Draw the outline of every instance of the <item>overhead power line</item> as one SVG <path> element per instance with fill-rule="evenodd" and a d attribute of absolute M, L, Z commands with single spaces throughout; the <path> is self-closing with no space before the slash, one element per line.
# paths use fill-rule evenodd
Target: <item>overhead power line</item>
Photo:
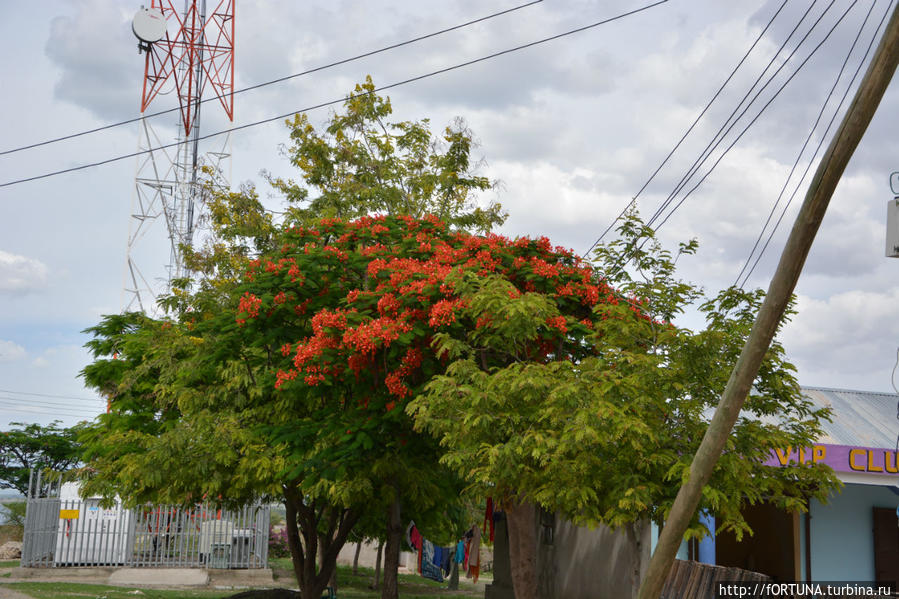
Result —
<path fill-rule="evenodd" d="M 687 192 L 658 224 L 654 229 L 659 230 L 683 204 L 689 196 L 701 186 L 704 181 L 708 178 L 723 159 L 742 137 L 757 121 L 780 94 L 785 89 L 826 42 L 856 4 L 857 0 L 854 0 L 850 5 L 833 25 L 824 37 L 811 51 L 783 83 L 737 136 L 727 147 L 695 185 Z M 724 140 L 723 136 L 716 146 Z M 736 124 L 736 120 L 732 126 Z"/>
<path fill-rule="evenodd" d="M 689 181 L 701 168 L 715 150 L 755 102 L 763 91 L 789 62 L 798 51 L 834 4 L 836 0 L 832 0 L 776 71 L 768 79 L 740 112 L 741 108 L 759 84 L 763 81 L 768 70 L 772 67 L 818 1 L 814 0 L 808 7 L 781 45 L 714 135 L 674 188 L 646 224 L 651 227 Z M 796 75 L 829 37 L 848 12 L 847 10 L 821 41 L 774 94 L 719 158 L 694 188 L 689 191 L 675 206 L 668 215 L 655 229 L 659 229 L 711 173 L 717 165 Z M 616 265 L 617 268 L 623 267 L 631 255 L 644 247 L 645 240 L 635 249 L 636 240 L 623 251 L 623 263 Z M 626 211 L 630 204 L 619 214 L 619 219 Z M 615 222 L 606 229 L 607 233 Z M 854 0 L 850 8 L 858 2 Z"/>
<path fill-rule="evenodd" d="M 679 148 L 719 96 L 755 48 L 786 5 L 788 0 L 784 0 L 780 6 L 750 46 L 741 59 L 679 140 L 628 203 L 588 249 L 583 255 L 587 256 L 598 245 L 614 226 L 633 205 L 646 188 Z"/>
<path fill-rule="evenodd" d="M 825 111 L 827 105 L 832 97 L 874 8 L 872 4 L 845 59 L 830 91 L 805 142 L 802 147 L 778 197 L 772 208 L 764 225 L 743 267 L 734 284 L 741 288 L 745 286 L 763 256 L 781 223 L 789 207 L 796 196 L 811 167 L 828 137 L 830 131 L 857 78 L 869 55 L 891 10 L 893 0 L 888 3 L 886 9 L 868 44 L 865 52 L 858 64 L 844 92 L 803 173 L 770 232 L 765 242 L 745 276 L 743 276 L 764 233 L 805 150 Z"/>
<path fill-rule="evenodd" d="M 0 398 L 0 412 L 5 411 L 12 411 L 20 413 L 39 414 L 54 416 L 70 416 L 86 418 L 92 418 L 106 411 L 105 409 L 91 410 L 71 409 L 27 404 Z"/>
<path fill-rule="evenodd" d="M 90 410 L 101 407 L 105 408 L 106 402 L 101 400 L 93 404 L 70 402 L 59 402 L 48 400 L 29 398 L 22 396 L 4 394 L 0 394 L 0 399 L 11 401 L 15 401 L 24 405 L 31 405 L 45 407 L 57 407 L 75 409 L 86 409 Z"/>
<path fill-rule="evenodd" d="M 105 402 L 105 400 L 98 398 L 92 398 L 75 396 L 40 393 L 3 389 L 0 389 L 0 393 L 6 393 L 10 394 L 23 395 L 51 398 L 70 399 L 90 401 Z"/>
<path fill-rule="evenodd" d="M 234 95 L 247 92 L 346 64 L 454 31 L 526 8 L 542 2 L 544 0 L 533 0 L 533 1 L 494 13 L 453 26 L 380 48 L 303 71 L 233 91 Z M 0 151 L 1 156 L 39 147 L 99 132 L 140 121 L 146 118 L 151 118 L 179 111 L 181 107 L 177 107 L 145 115 L 58 137 L 3 151 Z M 217 100 L 217 96 L 198 101 L 200 104 Z"/>
<path fill-rule="evenodd" d="M 742 104 L 760 82 L 779 55 L 785 44 L 781 48 L 753 85 L 698 158 L 649 220 L 648 225 L 653 226 L 709 159 L 737 124 L 753 106 L 761 95 L 805 44 L 808 39 L 836 2 L 832 0 L 804 35 L 790 54 L 755 93 L 751 100 L 740 110 Z M 688 191 L 656 228 L 661 227 L 683 203 L 705 180 L 735 145 L 808 62 L 827 40 L 856 4 L 857 0 L 853 1 L 820 42 L 793 71 L 731 143 L 724 150 L 711 167 L 700 179 L 697 184 Z M 736 111 L 741 112 L 734 118 Z"/>
<path fill-rule="evenodd" d="M 639 13 L 668 2 L 668 0 L 660 0 L 639 8 L 581 27 L 477 58 L 376 88 L 372 91 L 328 101 L 273 117 L 234 127 L 198 137 L 200 141 L 287 118 L 296 114 L 321 108 L 344 102 L 349 98 L 360 97 L 402 86 L 466 67 L 575 34 Z M 145 150 L 117 156 L 112 158 L 43 174 L 2 183 L 0 187 L 6 187 L 108 164 L 180 145 L 177 141 Z"/>

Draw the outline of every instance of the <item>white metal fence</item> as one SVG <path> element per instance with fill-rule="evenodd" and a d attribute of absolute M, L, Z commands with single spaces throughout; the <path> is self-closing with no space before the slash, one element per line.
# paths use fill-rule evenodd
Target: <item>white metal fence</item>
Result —
<path fill-rule="evenodd" d="M 146 506 L 142 508 L 126 509 L 119 503 L 109 507 L 103 506 L 99 499 L 82 499 L 64 491 L 60 494 L 57 487 L 56 497 L 40 493 L 28 497 L 21 563 L 22 567 L 113 566 L 146 567 L 263 568 L 267 566 L 269 527 L 269 506 L 256 505 L 236 510 L 224 510 L 209 504 L 198 505 L 188 509 L 171 506 Z"/>

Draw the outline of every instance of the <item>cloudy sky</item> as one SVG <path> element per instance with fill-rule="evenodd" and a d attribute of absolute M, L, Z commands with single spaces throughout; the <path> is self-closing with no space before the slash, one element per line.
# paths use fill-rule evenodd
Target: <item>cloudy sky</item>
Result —
<path fill-rule="evenodd" d="M 671 0 L 640 13 L 543 44 L 389 90 L 397 120 L 428 118 L 439 129 L 461 115 L 477 136 L 483 173 L 502 184 L 482 200 L 501 202 L 511 215 L 501 232 L 511 235 L 548 235 L 555 243 L 585 252 L 659 166 L 742 59 L 742 65 L 681 146 L 637 200 L 647 219 L 661 206 L 734 111 L 742 116 L 683 191 L 691 190 L 717 161 L 716 167 L 660 228 L 659 236 L 670 245 L 696 236 L 700 254 L 682 262 L 682 276 L 714 291 L 736 280 L 835 82 L 835 90 L 779 204 L 775 219 L 797 186 L 799 191 L 747 285 L 766 287 L 808 180 L 798 183 L 884 15 L 891 9 L 886 0 L 823 2 L 783 0 Z M 103 404 L 76 376 L 88 360 L 83 329 L 122 309 L 126 244 L 131 219 L 136 160 L 131 159 L 0 189 L 0 422 L 72 422 L 95 415 Z M 839 186 L 798 286 L 799 312 L 782 336 L 803 385 L 890 391 L 899 338 L 897 262 L 883 256 L 890 173 L 899 169 L 899 86 L 893 84 Z M 93 0 L 3 2 L 0 41 L 4 92 L 0 97 L 0 151 L 139 116 L 143 65 L 129 24 L 140 3 Z M 523 4 L 512 0 L 420 2 L 409 0 L 237 0 L 236 88 L 242 88 L 367 52 Z M 203 107 L 203 134 L 296 111 L 343 97 L 369 73 L 380 87 L 596 23 L 652 3 L 617 0 L 546 0 L 523 9 L 415 44 L 237 96 L 233 126 L 213 102 Z M 0 156 L 0 184 L 135 152 L 139 128 L 133 124 L 60 143 Z M 287 139 L 284 124 L 273 122 L 232 135 L 231 183 L 256 182 L 273 210 L 281 204 L 260 179 L 260 171 L 293 175 L 278 149 Z M 144 274 L 161 278 L 168 255 L 161 223 L 142 240 Z M 162 140 L 174 140 L 174 114 L 153 120 Z M 150 111 L 173 107 L 174 96 L 157 97 Z M 721 155 L 770 99 L 768 106 L 725 155 Z M 310 111 L 312 123 L 322 124 L 329 109 Z M 739 104 L 751 88 L 752 105 Z"/>

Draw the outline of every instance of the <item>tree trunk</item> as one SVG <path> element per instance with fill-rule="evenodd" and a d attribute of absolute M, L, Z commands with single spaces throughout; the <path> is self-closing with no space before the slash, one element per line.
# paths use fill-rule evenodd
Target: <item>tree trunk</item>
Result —
<path fill-rule="evenodd" d="M 319 571 L 324 572 L 325 553 L 332 543 L 331 539 L 323 535 L 319 535 Z M 336 558 L 335 563 L 330 575 L 326 586 L 329 586 L 333 588 L 336 593 L 337 589 L 337 577 Z"/>
<path fill-rule="evenodd" d="M 641 580 L 642 558 L 642 551 L 641 532 L 640 528 L 642 521 L 630 523 L 624 526 L 625 531 L 628 541 L 628 545 L 634 553 L 635 557 L 634 561 L 630 567 L 630 586 L 631 590 L 630 595 L 631 599 L 636 599 L 639 589 Z"/>
<path fill-rule="evenodd" d="M 398 577 L 399 557 L 403 532 L 399 497 L 398 492 L 388 508 L 387 535 L 384 561 L 384 584 L 382 588 L 381 599 L 398 599 Z"/>
<path fill-rule="evenodd" d="M 459 564 L 455 561 L 455 557 L 454 557 L 451 564 L 451 571 L 448 586 L 448 590 L 459 590 Z"/>
<path fill-rule="evenodd" d="M 358 575 L 358 564 L 360 553 L 362 547 L 362 543 L 361 541 L 356 544 L 356 548 L 355 550 L 353 563 L 352 570 L 353 575 L 356 576 Z"/>
<path fill-rule="evenodd" d="M 507 505 L 505 513 L 508 526 L 510 562 L 510 567 L 515 599 L 537 599 L 536 560 L 536 537 L 535 506 L 528 502 L 522 502 L 518 504 Z"/>
<path fill-rule="evenodd" d="M 285 487 L 285 503 L 287 514 L 287 533 L 294 569 L 302 599 L 320 599 L 322 593 L 330 582 L 335 582 L 336 558 L 347 537 L 358 520 L 359 514 L 353 510 L 305 503 L 302 497 L 295 488 Z M 320 536 L 318 532 L 320 524 L 327 529 L 327 533 Z M 321 567 L 316 569 L 317 560 Z"/>
<path fill-rule="evenodd" d="M 304 588 L 304 554 L 299 535 L 297 519 L 297 511 L 291 500 L 286 500 L 284 503 L 286 511 L 286 518 L 285 528 L 295 576 L 300 589 Z"/>
<path fill-rule="evenodd" d="M 378 545 L 376 557 L 375 574 L 375 579 L 372 588 L 376 590 L 380 587 L 380 581 L 381 569 L 383 546 L 383 542 L 379 540 Z"/>

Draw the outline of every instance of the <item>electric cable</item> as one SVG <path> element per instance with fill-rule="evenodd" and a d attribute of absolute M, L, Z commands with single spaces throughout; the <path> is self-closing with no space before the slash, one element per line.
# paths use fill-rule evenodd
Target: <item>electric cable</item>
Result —
<path fill-rule="evenodd" d="M 40 406 L 33 406 L 10 401 L 0 398 L 0 411 L 13 411 L 32 414 L 36 413 L 65 416 L 85 417 L 89 416 L 92 417 L 104 412 L 106 409 L 98 409 L 96 412 L 88 410 L 75 410 L 63 408 L 56 408 Z"/>
<path fill-rule="evenodd" d="M 98 398 L 78 397 L 80 396 L 61 395 L 41 393 L 20 391 L 4 389 L 0 389 L 0 393 L 4 393 L 20 395 L 25 395 L 50 398 L 69 399 L 106 402 L 105 400 Z"/>
<path fill-rule="evenodd" d="M 774 204 L 769 212 L 766 220 L 740 272 L 734 281 L 734 285 L 743 288 L 748 280 L 748 274 L 741 284 L 740 280 L 747 269 L 769 225 L 800 162 L 803 155 L 820 123 L 828 105 L 835 92 L 865 28 L 873 11 L 875 5 L 873 1 L 855 38 L 848 51 L 835 80 L 821 107 L 819 112 L 797 156 Z M 873 38 L 848 85 L 851 87 L 870 50 Z M 810 162 L 813 162 L 818 151 L 817 149 Z M 874 33 L 875 37 L 880 26 L 879 24 Z M 842 105 L 842 100 L 837 107 L 837 112 Z M 885 12 L 881 25 L 887 14 Z M 819 142 L 818 150 L 822 146 Z"/>
<path fill-rule="evenodd" d="M 701 153 L 678 183 L 675 188 L 647 222 L 647 226 L 651 227 L 686 184 L 695 174 L 754 103 L 760 95 L 798 51 L 833 5 L 835 0 L 832 0 L 798 43 L 796 47 L 753 97 L 735 120 L 734 116 L 762 79 L 810 12 L 815 3 L 812 3 L 758 77 Z M 854 0 L 847 10 L 838 19 L 824 37 L 780 87 L 736 138 L 724 151 L 711 168 L 700 180 L 675 206 L 660 224 L 655 227 L 656 232 L 677 211 L 684 202 L 714 170 L 717 165 L 758 119 L 829 38 L 837 27 L 848 14 L 858 1 Z M 633 254 L 642 249 L 646 242 L 645 238 L 635 250 L 633 241 L 622 252 L 623 262 L 614 266 L 615 270 L 622 268 L 630 258 L 629 253 Z"/>
<path fill-rule="evenodd" d="M 659 0 L 642 7 L 581 27 L 464 62 L 376 88 L 372 91 L 324 102 L 287 113 L 197 137 L 196 141 L 200 141 L 280 120 L 298 114 L 344 102 L 350 99 L 361 97 L 422 80 L 525 49 L 588 30 L 644 11 L 668 2 L 668 0 Z M 95 167 L 143 155 L 180 145 L 183 142 L 174 142 L 152 148 L 118 156 L 100 161 L 76 166 L 43 174 L 2 183 L 1 188 Z"/>
<path fill-rule="evenodd" d="M 102 400 L 93 405 L 86 404 L 56 402 L 48 400 L 42 400 L 26 398 L 20 396 L 0 395 L 0 399 L 19 402 L 25 405 L 32 405 L 44 407 L 48 407 L 81 408 L 92 409 L 100 404 L 105 407 L 106 401 Z"/>
<path fill-rule="evenodd" d="M 764 76 L 779 54 L 779 50 L 772 60 L 716 134 L 710 143 L 681 179 L 675 188 L 647 222 L 648 226 L 653 226 L 698 172 L 763 93 L 798 52 L 835 3 L 832 0 L 785 60 L 770 76 L 734 119 L 734 115 Z M 754 123 L 792 79 L 830 36 L 842 20 L 858 1 L 854 0 L 819 44 L 793 72 L 784 84 L 775 92 L 762 109 L 730 146 L 725 150 L 698 184 L 685 195 L 676 206 L 679 206 L 704 181 L 733 146 Z M 673 211 L 663 221 L 667 221 Z"/>
<path fill-rule="evenodd" d="M 416 37 L 409 40 L 392 44 L 384 47 L 286 76 L 233 91 L 233 95 L 239 94 L 339 66 L 434 37 L 457 30 L 500 16 L 537 4 L 544 0 L 533 0 L 533 1 L 434 32 Z M 138 122 L 146 118 L 152 118 L 181 110 L 181 106 L 105 125 L 91 129 L 3 151 L 0 151 L 0 156 L 14 153 L 59 142 Z M 215 96 L 199 101 L 200 104 L 217 100 L 220 96 Z"/>
<path fill-rule="evenodd" d="M 775 93 L 763 106 L 759 112 L 746 126 L 717 159 L 709 170 L 675 205 L 664 219 L 654 227 L 657 232 L 680 207 L 685 201 L 711 174 L 717 166 L 742 137 L 755 123 L 779 95 L 830 37 L 835 30 L 856 4 L 858 0 L 855 0 L 831 28 L 826 35 L 778 89 Z"/>
<path fill-rule="evenodd" d="M 744 278 L 742 285 L 745 285 L 759 263 L 780 224 L 803 182 L 822 147 L 827 136 L 834 123 L 839 112 L 846 100 L 854 82 L 861 70 L 878 37 L 879 32 L 891 10 L 893 0 L 890 1 L 877 29 L 869 42 L 866 51 L 846 89 L 819 142 L 814 153 L 781 213 L 766 241 L 751 268 Z"/>
<path fill-rule="evenodd" d="M 725 88 L 755 48 L 786 5 L 788 0 L 784 0 L 780 6 L 753 42 L 741 59 L 692 123 L 679 140 L 628 203 L 583 255 L 587 256 L 602 240 L 635 202 L 646 188 L 679 148 Z"/>

